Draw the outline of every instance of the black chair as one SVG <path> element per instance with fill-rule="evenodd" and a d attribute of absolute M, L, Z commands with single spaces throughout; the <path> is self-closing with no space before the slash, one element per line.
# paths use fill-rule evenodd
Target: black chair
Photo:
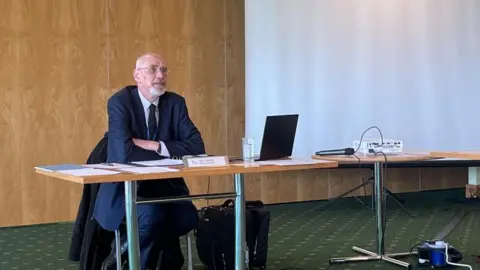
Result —
<path fill-rule="evenodd" d="M 71 243 L 68 256 L 68 260 L 79 262 L 79 270 L 90 270 L 101 269 L 102 264 L 111 252 L 113 242 L 115 242 L 117 259 L 121 251 L 118 247 L 120 244 L 121 229 L 114 232 L 114 233 L 103 229 L 93 217 L 93 211 L 98 191 L 100 184 L 86 184 L 83 188 L 82 196 L 79 207 L 72 234 Z M 105 133 L 90 154 L 87 160 L 86 164 L 97 164 L 106 162 L 108 140 L 107 133 Z M 188 264 L 189 270 L 192 269 L 191 240 L 189 234 L 187 234 Z M 121 269 L 122 262 L 120 260 L 117 264 L 117 269 Z M 163 258 L 158 261 L 160 263 Z"/>

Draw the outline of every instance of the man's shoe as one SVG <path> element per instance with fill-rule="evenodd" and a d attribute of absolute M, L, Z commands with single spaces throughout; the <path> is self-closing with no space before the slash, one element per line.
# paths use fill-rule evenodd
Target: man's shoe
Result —
<path fill-rule="evenodd" d="M 107 257 L 102 264 L 101 270 L 115 270 L 117 269 L 116 264 L 117 260 L 116 251 L 116 246 L 115 239 L 114 239 L 111 245 L 111 251 L 110 253 Z M 127 247 L 128 243 L 127 242 L 125 239 L 121 240 L 121 244 L 120 249 L 122 265 L 124 265 L 127 257 Z M 123 267 L 122 267 L 122 269 L 128 269 Z"/>
<path fill-rule="evenodd" d="M 184 257 L 180 245 L 179 238 L 169 241 L 168 245 L 164 247 L 160 253 L 159 257 L 159 261 L 157 265 L 157 270 L 181 270 L 184 264 Z"/>

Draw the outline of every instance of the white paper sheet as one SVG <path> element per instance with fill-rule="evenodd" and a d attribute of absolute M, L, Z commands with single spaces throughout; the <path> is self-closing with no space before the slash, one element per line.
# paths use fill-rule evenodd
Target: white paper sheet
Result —
<path fill-rule="evenodd" d="M 163 167 L 134 167 L 132 168 L 124 168 L 120 169 L 120 170 L 131 173 L 143 174 L 154 173 L 171 172 L 175 172 L 180 170 Z"/>
<path fill-rule="evenodd" d="M 74 164 L 59 164 L 55 165 L 37 166 L 35 168 L 45 171 L 51 172 L 65 170 L 81 169 L 85 168 L 85 166 Z"/>
<path fill-rule="evenodd" d="M 181 160 L 165 159 L 161 159 L 163 160 L 144 161 L 137 162 L 133 162 L 131 163 L 147 166 L 170 166 L 179 165 L 183 165 L 183 161 Z"/>
<path fill-rule="evenodd" d="M 64 174 L 66 174 L 76 176 L 89 176 L 108 175 L 118 174 L 121 172 L 105 170 L 101 169 L 89 168 L 84 168 L 82 169 L 60 170 L 56 172 L 58 172 Z"/>
<path fill-rule="evenodd" d="M 312 159 L 287 159 L 283 160 L 275 160 L 261 161 L 255 162 L 255 164 L 262 165 L 270 165 L 285 166 L 300 165 L 304 165 L 322 163 L 328 162 L 328 161 Z"/>
<path fill-rule="evenodd" d="M 136 166 L 128 165 L 128 164 L 110 163 L 102 163 L 100 164 L 92 164 L 82 165 L 85 167 L 101 169 L 114 169 L 127 168 L 131 168 Z"/>

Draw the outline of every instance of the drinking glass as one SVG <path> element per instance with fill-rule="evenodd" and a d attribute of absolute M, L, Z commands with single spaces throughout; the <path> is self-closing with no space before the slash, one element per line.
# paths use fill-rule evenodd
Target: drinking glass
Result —
<path fill-rule="evenodd" d="M 250 138 L 242 138 L 242 144 L 243 160 L 245 165 L 248 166 L 252 166 L 254 162 L 255 157 L 254 156 L 254 139 Z"/>

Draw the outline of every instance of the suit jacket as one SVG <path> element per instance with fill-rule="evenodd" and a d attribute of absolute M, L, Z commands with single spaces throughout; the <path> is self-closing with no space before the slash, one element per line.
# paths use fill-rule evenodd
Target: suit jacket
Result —
<path fill-rule="evenodd" d="M 97 246 L 97 241 L 99 242 L 103 240 L 99 237 L 95 238 L 98 234 L 97 228 L 98 224 L 96 220 L 92 218 L 94 206 L 100 184 L 84 184 L 82 197 L 80 202 L 76 219 L 73 228 L 70 247 L 68 255 L 68 259 L 72 261 L 80 261 L 79 268 L 80 269 L 90 270 L 94 268 L 91 256 L 95 252 L 95 248 L 91 249 L 92 246 Z M 107 149 L 108 139 L 106 133 L 97 144 L 89 156 L 86 163 L 89 164 L 98 164 L 106 161 L 107 153 Z M 111 239 L 106 241 L 106 246 L 109 247 L 111 240 Z M 105 257 L 109 254 L 107 249 Z"/>
<path fill-rule="evenodd" d="M 132 138 L 147 139 L 147 126 L 143 107 L 136 86 L 127 86 L 113 95 L 107 102 L 108 118 L 108 135 L 107 162 L 126 163 L 135 161 L 156 160 L 164 158 L 155 152 L 142 149 L 133 144 Z M 190 119 L 184 98 L 177 94 L 170 92 L 165 92 L 159 99 L 158 107 L 159 113 L 159 120 L 156 138 L 164 142 L 171 156 L 180 158 L 186 155 L 197 155 L 205 153 L 204 144 L 200 133 Z M 117 230 L 125 215 L 124 183 L 107 183 L 100 185 L 94 211 L 94 217 L 105 230 Z M 138 195 L 144 197 L 156 197 L 185 195 L 189 193 L 183 178 L 167 180 L 152 180 L 139 182 Z"/>
<path fill-rule="evenodd" d="M 113 233 L 102 229 L 96 219 L 92 218 L 95 202 L 100 184 L 85 184 L 83 190 L 82 197 L 80 202 L 76 219 L 73 228 L 68 258 L 69 260 L 78 262 L 78 270 L 93 270 L 100 269 L 103 262 L 110 253 L 111 249 L 111 244 L 114 238 Z M 93 150 L 87 160 L 86 164 L 96 164 L 106 162 L 108 139 L 107 133 L 104 134 Z M 179 239 L 175 239 L 170 243 L 166 243 L 163 249 L 161 262 L 167 262 L 172 259 L 171 255 L 176 253 L 170 250 L 175 250 L 179 245 Z M 168 265 L 158 264 L 157 269 L 169 269 Z"/>

